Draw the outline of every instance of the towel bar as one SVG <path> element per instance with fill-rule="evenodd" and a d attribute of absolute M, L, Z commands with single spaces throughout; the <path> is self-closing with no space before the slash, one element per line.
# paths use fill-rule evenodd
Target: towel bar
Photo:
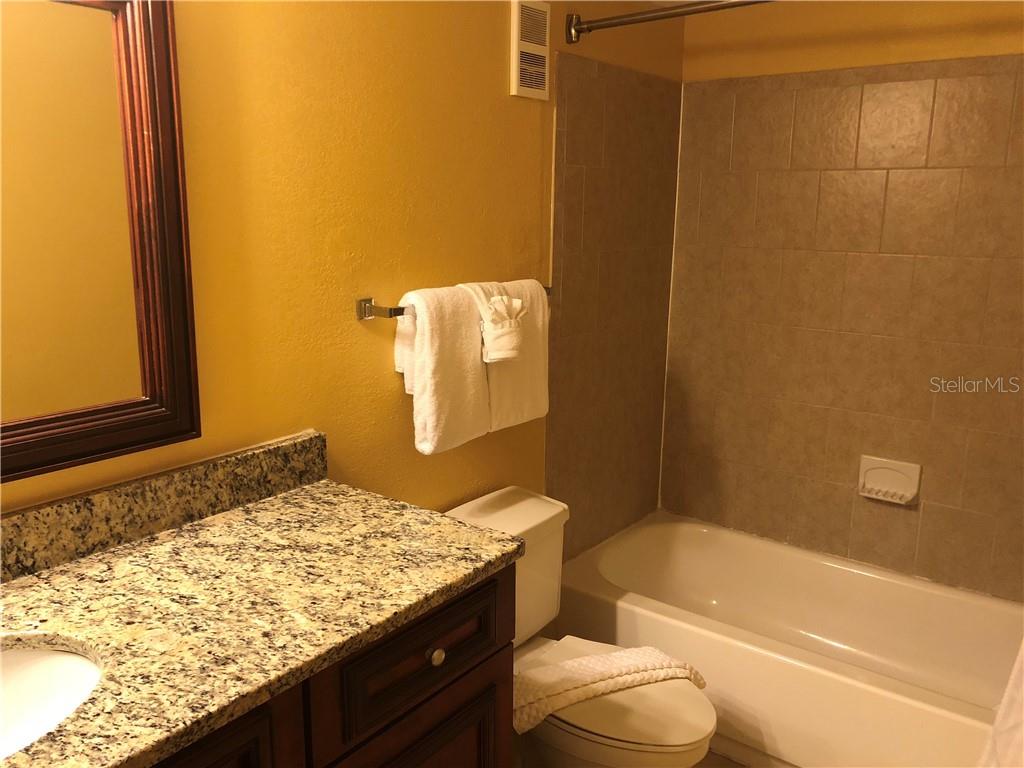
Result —
<path fill-rule="evenodd" d="M 402 316 L 411 316 L 415 314 L 413 307 L 376 305 L 372 297 L 357 299 L 356 306 L 357 321 L 370 320 L 377 318 L 391 319 Z M 551 287 L 545 285 L 545 291 L 549 296 L 551 293 Z"/>

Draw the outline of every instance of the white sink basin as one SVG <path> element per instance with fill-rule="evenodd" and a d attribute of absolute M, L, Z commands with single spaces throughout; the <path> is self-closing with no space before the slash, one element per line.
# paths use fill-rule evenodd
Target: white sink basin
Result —
<path fill-rule="evenodd" d="M 12 646 L 8 645 L 0 651 L 0 760 L 24 748 L 52 730 L 82 703 L 100 680 L 102 670 L 93 661 L 76 653 L 48 648 Z"/>

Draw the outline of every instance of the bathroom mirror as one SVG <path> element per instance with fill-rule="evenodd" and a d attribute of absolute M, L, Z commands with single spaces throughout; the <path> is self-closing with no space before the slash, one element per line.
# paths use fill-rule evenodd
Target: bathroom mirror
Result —
<path fill-rule="evenodd" d="M 2 28 L 2 219 L 0 223 L 0 411 L 0 469 L 4 481 L 199 436 L 199 416 L 182 153 L 171 4 L 154 0 L 68 0 L 4 4 Z"/>

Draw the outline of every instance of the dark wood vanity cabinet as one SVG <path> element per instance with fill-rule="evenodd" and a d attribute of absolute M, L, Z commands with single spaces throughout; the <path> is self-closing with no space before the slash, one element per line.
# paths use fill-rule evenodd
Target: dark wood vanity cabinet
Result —
<path fill-rule="evenodd" d="M 470 671 L 337 762 L 328 764 L 340 768 L 378 768 L 385 766 L 396 768 L 504 768 L 510 767 L 512 703 L 512 649 L 507 646 Z"/>
<path fill-rule="evenodd" d="M 512 640 L 514 633 L 514 566 L 509 567 L 422 617 L 398 629 L 352 657 L 322 671 L 160 764 L 161 768 L 411 768 L 507 768 L 511 767 L 512 715 Z"/>
<path fill-rule="evenodd" d="M 274 742 L 282 739 L 286 733 L 285 722 L 292 719 L 292 728 L 297 724 L 302 736 L 302 700 L 300 688 L 296 688 L 282 695 L 292 706 L 291 712 L 286 711 L 275 721 L 270 705 L 277 701 L 269 703 L 229 724 L 161 763 L 159 768 L 263 768 L 278 765 L 304 765 L 304 762 L 290 762 L 293 756 L 274 753 Z M 297 760 L 303 761 L 304 741 L 300 738 L 298 745 L 299 751 L 295 756 Z"/>

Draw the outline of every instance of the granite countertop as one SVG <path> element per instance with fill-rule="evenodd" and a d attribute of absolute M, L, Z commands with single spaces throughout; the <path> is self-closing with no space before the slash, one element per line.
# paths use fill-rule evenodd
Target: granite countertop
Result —
<path fill-rule="evenodd" d="M 102 679 L 88 699 L 54 731 L 4 762 L 8 768 L 28 766 L 149 766 L 377 639 L 514 561 L 524 551 L 520 539 L 468 526 L 447 516 L 325 480 L 6 583 L 2 593 L 3 633 L 37 633 L 27 642 L 79 650 L 102 664 Z"/>

